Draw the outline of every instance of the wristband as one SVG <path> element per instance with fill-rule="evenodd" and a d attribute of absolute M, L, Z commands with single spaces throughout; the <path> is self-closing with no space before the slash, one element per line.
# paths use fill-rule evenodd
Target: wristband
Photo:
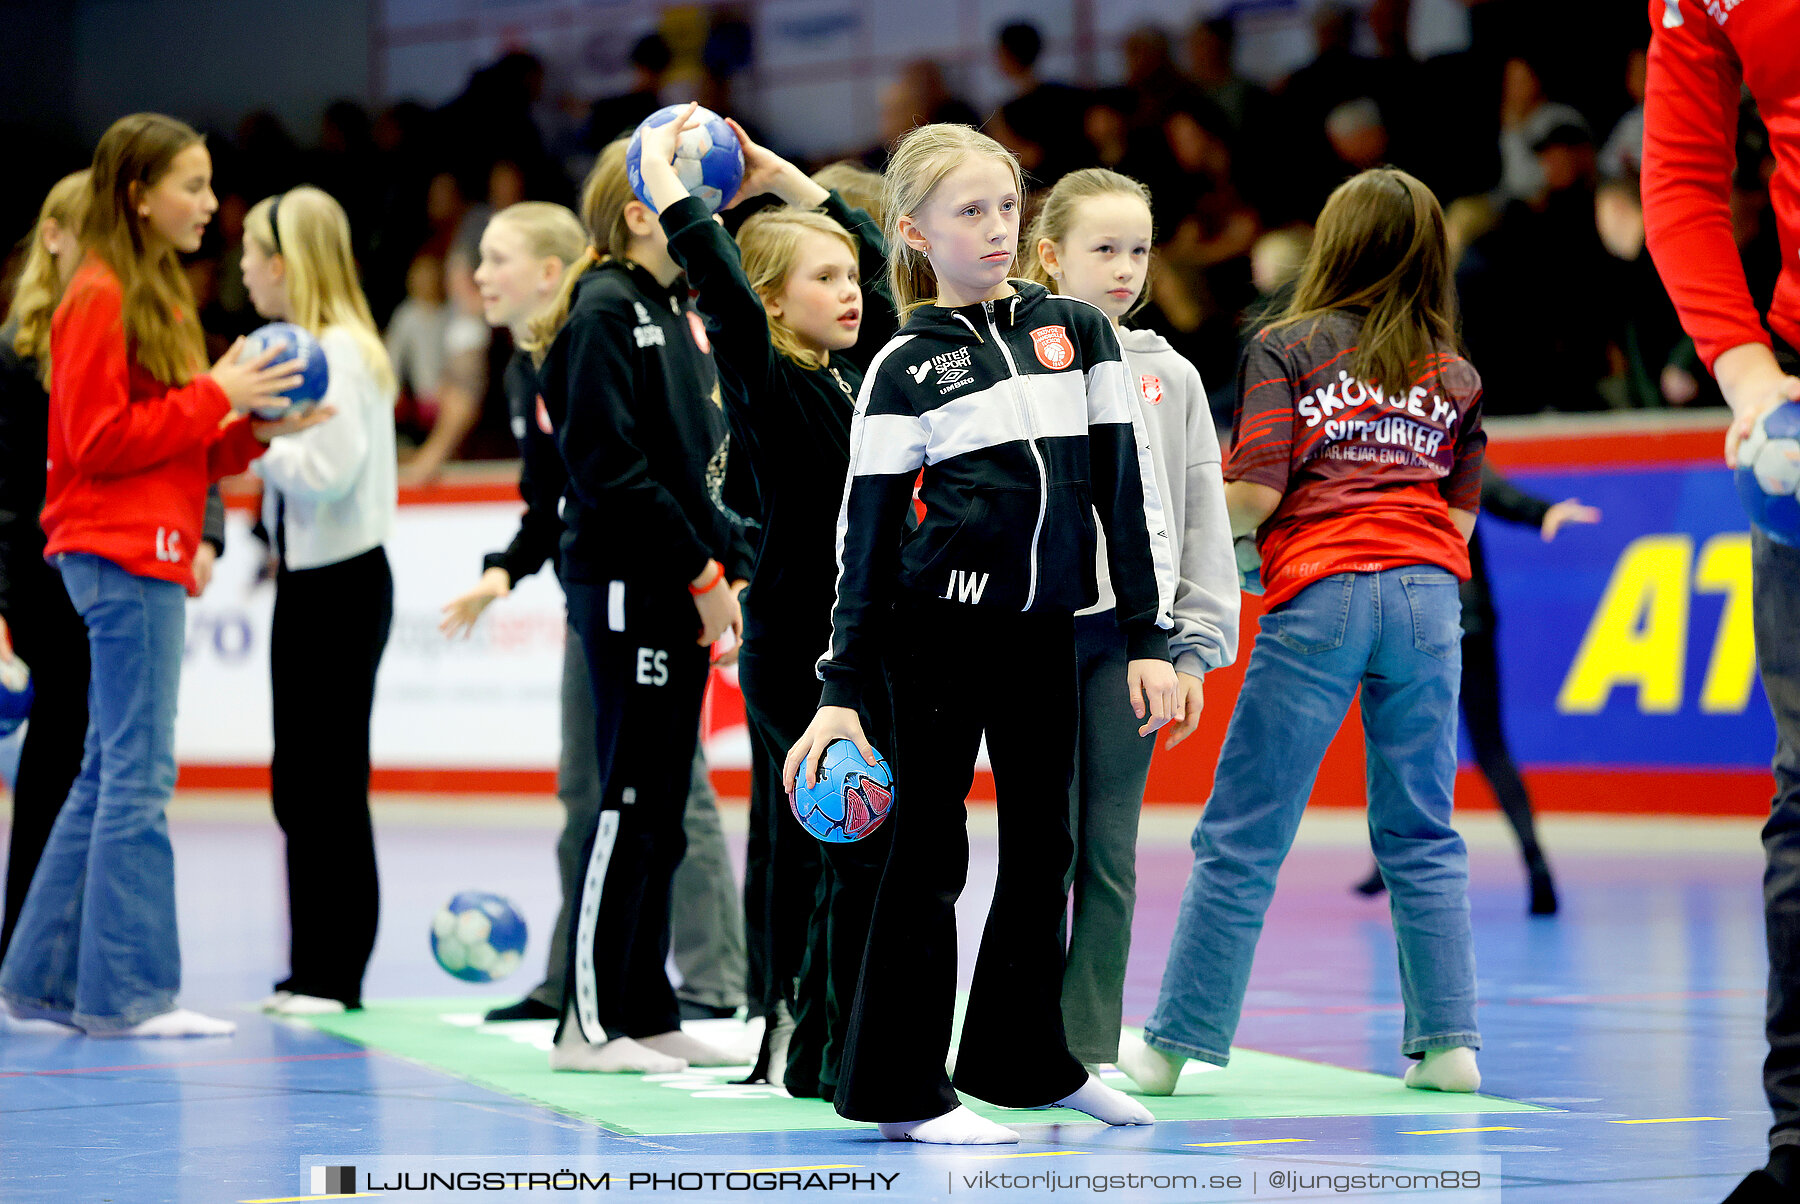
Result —
<path fill-rule="evenodd" d="M 690 583 L 687 587 L 691 595 L 698 596 L 704 594 L 719 586 L 725 578 L 725 572 L 723 566 L 717 561 L 709 560 L 709 564 L 715 570 L 713 575 L 705 585 L 698 587 Z"/>

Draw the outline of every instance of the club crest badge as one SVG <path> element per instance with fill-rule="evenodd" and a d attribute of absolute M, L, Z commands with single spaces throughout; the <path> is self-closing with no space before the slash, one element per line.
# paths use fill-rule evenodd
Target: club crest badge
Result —
<path fill-rule="evenodd" d="M 1064 326 L 1055 325 L 1038 328 L 1030 332 L 1037 358 L 1045 366 L 1053 370 L 1060 370 L 1070 365 L 1074 359 L 1074 350 L 1069 340 Z"/>
<path fill-rule="evenodd" d="M 1158 376 L 1151 374 L 1141 374 L 1140 379 L 1140 385 L 1142 397 L 1147 404 L 1158 405 L 1163 399 L 1163 393 L 1162 382 Z"/>

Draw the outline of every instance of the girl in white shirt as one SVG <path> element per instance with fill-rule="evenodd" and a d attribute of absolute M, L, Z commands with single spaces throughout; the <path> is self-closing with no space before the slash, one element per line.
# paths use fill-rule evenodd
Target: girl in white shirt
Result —
<path fill-rule="evenodd" d="M 369 734 L 376 676 L 393 618 L 393 585 L 384 545 L 392 529 L 397 500 L 394 428 L 395 376 L 356 275 L 346 214 L 328 194 L 304 185 L 256 204 L 246 217 L 242 267 L 247 291 L 261 316 L 302 326 L 318 337 L 329 367 L 328 402 L 337 417 L 277 446 L 255 466 L 264 483 L 263 517 L 279 559 L 271 640 L 274 752 L 271 772 L 274 814 L 286 837 L 291 935 L 291 973 L 264 1003 L 264 1010 L 284 1014 L 317 1014 L 359 1008 L 361 983 L 376 935 L 379 895 L 368 799 L 370 768 Z"/>

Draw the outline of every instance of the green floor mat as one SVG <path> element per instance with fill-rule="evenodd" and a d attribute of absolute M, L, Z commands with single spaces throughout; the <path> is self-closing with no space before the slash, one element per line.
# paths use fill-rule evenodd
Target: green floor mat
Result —
<path fill-rule="evenodd" d="M 554 1022 L 536 1021 L 484 1024 L 480 1016 L 488 1003 L 467 998 L 373 1002 L 360 1012 L 305 1018 L 316 1029 L 427 1066 L 487 1088 L 583 1118 L 620 1133 L 646 1135 L 815 1130 L 857 1127 L 821 1101 L 792 1099 L 776 1087 L 733 1085 L 745 1069 L 698 1069 L 675 1075 L 593 1075 L 552 1073 L 546 1064 Z M 1160 1120 L 1539 1112 L 1548 1110 L 1510 1100 L 1406 1089 L 1396 1078 L 1239 1049 L 1230 1067 L 1218 1070 L 1190 1062 L 1175 1096 L 1141 1099 Z M 1083 1114 L 1062 1110 L 1019 1112 L 970 1101 L 971 1108 L 992 1118 L 1024 1124 L 1095 1123 Z M 753 1043 L 755 1033 L 734 1021 L 702 1021 L 685 1026 L 699 1037 L 735 1048 Z M 1129 1079 L 1110 1071 L 1109 1083 L 1129 1091 Z"/>

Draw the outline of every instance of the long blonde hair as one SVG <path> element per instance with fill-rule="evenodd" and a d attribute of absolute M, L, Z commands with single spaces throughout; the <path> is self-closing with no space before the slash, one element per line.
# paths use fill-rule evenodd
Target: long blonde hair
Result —
<path fill-rule="evenodd" d="M 580 258 L 587 244 L 587 235 L 575 214 L 564 206 L 550 202 L 526 201 L 513 204 L 499 211 L 489 221 L 490 226 L 503 222 L 520 233 L 530 254 L 538 259 L 556 258 L 566 267 Z"/>
<path fill-rule="evenodd" d="M 576 283 L 587 271 L 611 256 L 624 254 L 632 235 L 625 216 L 626 206 L 634 200 L 627 173 L 626 156 L 629 140 L 622 138 L 610 143 L 601 153 L 583 185 L 579 212 L 588 240 L 585 254 L 579 254 L 567 269 L 557 295 L 540 315 L 533 320 L 524 348 L 540 363 L 568 318 Z"/>
<path fill-rule="evenodd" d="M 783 207 L 763 210 L 747 220 L 737 234 L 745 275 L 752 288 L 766 302 L 781 294 L 795 266 L 802 235 L 809 232 L 840 239 L 855 257 L 858 248 L 854 237 L 838 223 L 821 212 Z M 769 316 L 770 340 L 776 351 L 807 369 L 818 369 L 826 362 L 819 354 L 802 346 L 796 333 L 780 319 Z"/>
<path fill-rule="evenodd" d="M 988 156 L 1005 164 L 1013 175 L 1021 204 L 1025 201 L 1022 171 L 1016 157 L 997 141 L 965 124 L 935 123 L 915 127 L 902 136 L 895 145 L 885 177 L 882 203 L 885 210 L 884 231 L 889 247 L 889 279 L 896 309 L 903 317 L 934 299 L 938 285 L 927 255 L 909 246 L 901 235 L 899 225 L 902 219 L 911 219 L 946 175 L 971 156 Z"/>
<path fill-rule="evenodd" d="M 97 255 L 119 279 L 123 295 L 123 322 L 131 356 L 146 370 L 164 384 L 184 385 L 206 367 L 204 339 L 190 285 L 173 245 L 151 252 L 137 207 L 143 196 L 168 173 L 176 156 L 191 146 L 204 144 L 200 134 L 184 123 L 159 113 L 137 113 L 116 120 L 96 145 L 90 179 L 90 200 L 80 236 L 83 247 Z"/>
<path fill-rule="evenodd" d="M 40 381 L 48 389 L 51 366 L 49 343 L 51 319 L 63 292 L 62 278 L 55 259 L 43 244 L 44 227 L 53 221 L 64 232 L 78 237 L 89 199 L 91 171 L 84 169 L 61 178 L 48 192 L 29 236 L 29 242 L 6 321 L 18 323 L 12 346 L 21 359 L 34 361 Z"/>
<path fill-rule="evenodd" d="M 347 216 L 337 201 L 319 188 L 303 185 L 256 203 L 244 217 L 244 233 L 267 255 L 279 254 L 284 261 L 288 320 L 318 336 L 329 328 L 342 328 L 354 337 L 379 388 L 386 394 L 395 388 L 395 373 L 358 279 Z"/>
<path fill-rule="evenodd" d="M 1289 306 L 1273 325 L 1286 327 L 1344 309 L 1367 310 L 1349 371 L 1362 380 L 1383 385 L 1391 395 L 1409 389 L 1428 369 L 1427 356 L 1457 348 L 1457 313 L 1444 216 L 1434 193 L 1415 177 L 1391 167 L 1364 171 L 1337 187 L 1326 202 Z"/>
<path fill-rule="evenodd" d="M 1039 240 L 1046 240 L 1062 248 L 1074 224 L 1081 202 L 1102 196 L 1122 195 L 1138 199 L 1153 213 L 1149 191 L 1140 181 L 1105 168 L 1089 168 L 1071 172 L 1063 176 L 1043 199 L 1038 212 L 1022 241 L 1020 275 L 1059 292 L 1038 252 Z M 1150 273 L 1148 269 L 1138 298 L 1122 317 L 1129 317 L 1147 304 L 1150 296 Z M 1152 254 L 1150 268 L 1154 268 L 1155 259 Z"/>

